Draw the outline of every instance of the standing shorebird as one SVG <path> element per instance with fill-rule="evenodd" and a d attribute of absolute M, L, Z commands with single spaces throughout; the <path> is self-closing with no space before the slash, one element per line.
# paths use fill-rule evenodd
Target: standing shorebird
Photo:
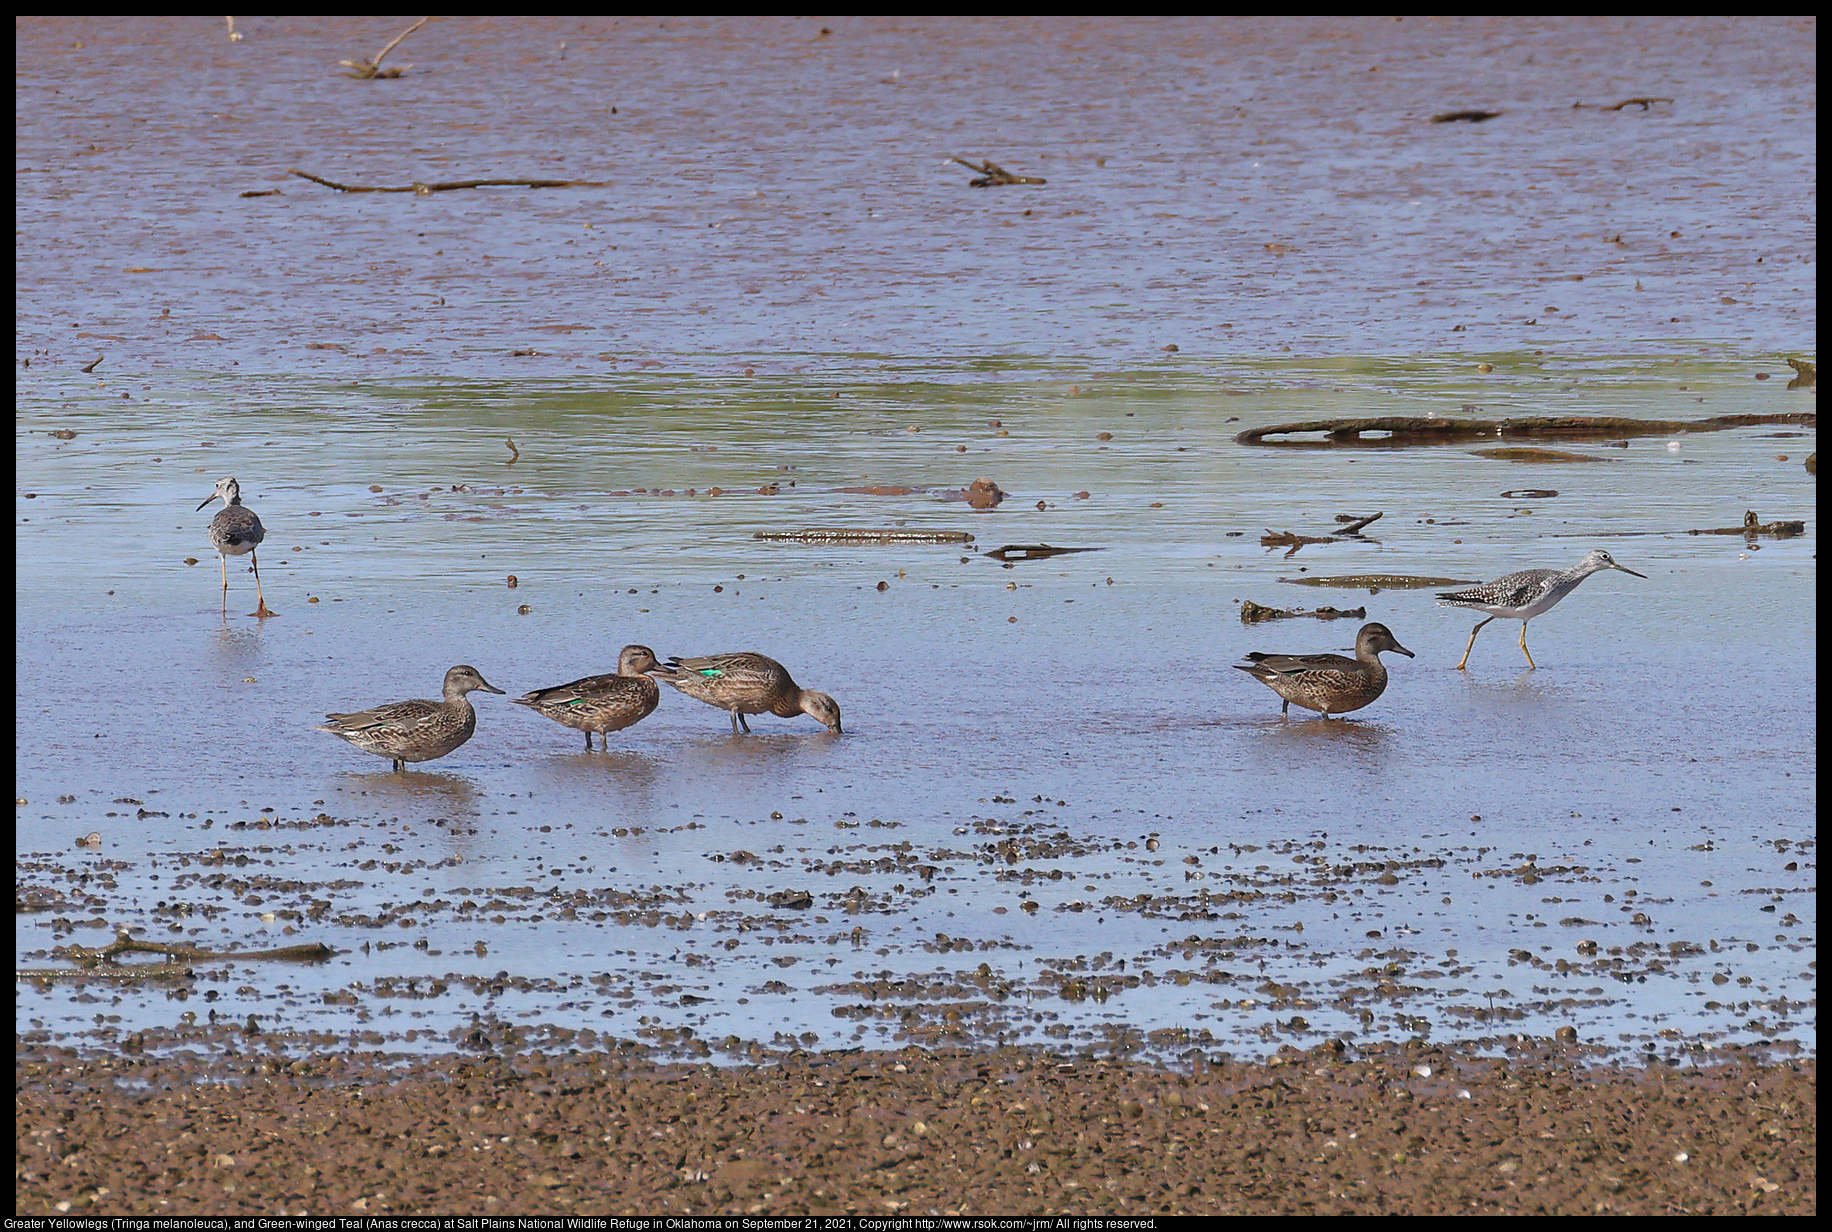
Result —
<path fill-rule="evenodd" d="M 448 670 L 443 683 L 443 701 L 415 699 L 388 704 L 359 712 L 326 714 L 330 722 L 314 729 L 335 734 L 363 751 L 391 759 L 395 772 L 404 772 L 406 762 L 424 762 L 444 756 L 466 743 L 476 731 L 476 713 L 465 695 L 477 689 L 501 695 L 504 691 L 487 683 L 475 667 L 460 664 Z"/>
<path fill-rule="evenodd" d="M 1579 564 L 1568 570 L 1533 569 L 1513 573 L 1468 590 L 1438 593 L 1441 606 L 1459 606 L 1489 613 L 1488 617 L 1474 626 L 1463 657 L 1455 669 L 1464 671 L 1475 639 L 1481 628 L 1498 616 L 1522 620 L 1520 645 L 1532 670 L 1536 667 L 1525 640 L 1527 622 L 1551 609 L 1592 574 L 1611 569 L 1619 570 L 1640 578 L 1647 576 L 1617 564 L 1605 550 L 1597 549 L 1588 553 Z"/>
<path fill-rule="evenodd" d="M 263 618 L 278 615 L 265 606 L 258 571 L 258 561 L 254 553 L 264 539 L 265 531 L 257 515 L 241 503 L 239 482 L 234 478 L 224 478 L 217 482 L 214 492 L 196 507 L 201 510 L 220 497 L 226 506 L 214 516 L 208 527 L 208 539 L 219 554 L 219 562 L 222 567 L 223 611 L 225 615 L 227 590 L 226 561 L 228 555 L 249 555 L 257 586 L 258 610 L 250 615 Z"/>
<path fill-rule="evenodd" d="M 733 731 L 751 732 L 744 715 L 770 713 L 789 719 L 804 713 L 826 725 L 834 734 L 841 734 L 841 713 L 837 702 L 827 694 L 799 687 L 782 664 L 756 652 L 739 652 L 692 658 L 671 657 L 662 671 L 662 678 L 679 691 L 731 714 Z"/>
<path fill-rule="evenodd" d="M 659 701 L 659 687 L 646 673 L 661 667 L 652 650 L 644 645 L 628 645 L 621 650 L 616 674 L 588 677 L 559 686 L 537 690 L 511 700 L 568 727 L 585 732 L 585 749 L 592 749 L 591 733 L 599 732 L 604 750 L 608 752 L 608 733 L 630 727 L 655 711 Z"/>
<path fill-rule="evenodd" d="M 1291 702 L 1321 713 L 1325 719 L 1367 706 L 1383 693 L 1389 677 L 1378 655 L 1385 650 L 1415 657 L 1412 652 L 1399 644 L 1385 625 L 1371 622 L 1361 628 L 1356 639 L 1355 658 L 1332 654 L 1298 656 L 1252 653 L 1245 655 L 1250 663 L 1233 665 L 1266 685 L 1285 700 L 1281 714 L 1288 714 Z"/>

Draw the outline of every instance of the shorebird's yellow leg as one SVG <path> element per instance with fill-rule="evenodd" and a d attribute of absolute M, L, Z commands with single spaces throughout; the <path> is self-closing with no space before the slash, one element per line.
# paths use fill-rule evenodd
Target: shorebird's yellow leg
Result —
<path fill-rule="evenodd" d="M 278 613 L 271 611 L 265 604 L 258 572 L 258 561 L 255 554 L 251 552 L 251 564 L 257 585 L 258 610 L 250 615 L 262 618 L 277 616 Z"/>
<path fill-rule="evenodd" d="M 1456 670 L 1465 670 L 1468 658 L 1479 630 L 1496 617 L 1491 616 L 1474 626 L 1462 659 L 1456 666 Z"/>
<path fill-rule="evenodd" d="M 227 589 L 226 566 L 226 557 L 219 553 L 219 565 L 221 566 L 222 578 L 222 611 L 226 617 L 226 601 Z"/>
<path fill-rule="evenodd" d="M 1530 668 L 1536 670 L 1536 665 L 1527 647 L 1525 637 L 1527 622 L 1523 620 L 1520 641 L 1520 646 L 1526 656 Z"/>

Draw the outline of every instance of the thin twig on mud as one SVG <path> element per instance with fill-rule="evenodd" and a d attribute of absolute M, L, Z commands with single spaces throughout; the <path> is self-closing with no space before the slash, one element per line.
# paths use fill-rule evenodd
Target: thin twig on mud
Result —
<path fill-rule="evenodd" d="M 985 160 L 979 164 L 954 156 L 951 160 L 979 173 L 981 177 L 970 181 L 970 186 L 977 187 L 999 186 L 1015 184 L 1034 185 L 1044 185 L 1048 181 L 1041 177 L 1024 176 L 1009 172 L 990 160 Z"/>
<path fill-rule="evenodd" d="M 608 187 L 610 182 L 602 181 L 531 179 L 490 179 L 444 182 L 415 182 L 407 186 L 371 186 L 343 184 L 290 167 L 289 173 L 342 192 L 412 193 L 424 196 L 436 192 L 495 186 L 517 186 L 535 188 L 576 187 Z"/>

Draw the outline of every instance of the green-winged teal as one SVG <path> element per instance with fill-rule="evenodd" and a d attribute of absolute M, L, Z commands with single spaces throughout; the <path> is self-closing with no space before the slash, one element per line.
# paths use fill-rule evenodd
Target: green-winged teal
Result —
<path fill-rule="evenodd" d="M 630 645 L 621 650 L 616 674 L 587 677 L 559 686 L 537 690 L 511 700 L 513 704 L 525 706 L 567 727 L 584 731 L 586 750 L 592 747 L 591 733 L 599 732 L 604 749 L 608 752 L 608 733 L 634 725 L 657 709 L 660 689 L 646 673 L 661 667 L 652 650 L 646 646 Z"/>
<path fill-rule="evenodd" d="M 363 751 L 392 759 L 394 771 L 404 771 L 406 762 L 424 762 L 447 755 L 467 742 L 476 730 L 476 713 L 465 695 L 477 689 L 501 695 L 504 691 L 487 683 L 475 667 L 458 664 L 446 672 L 443 688 L 443 701 L 416 699 L 391 703 L 360 712 L 327 714 L 330 723 L 314 728 L 337 735 Z"/>
<path fill-rule="evenodd" d="M 1298 656 L 1252 653 L 1245 656 L 1251 662 L 1235 666 L 1268 686 L 1285 700 L 1281 714 L 1288 714 L 1291 702 L 1321 713 L 1325 718 L 1362 708 L 1376 700 L 1385 689 L 1389 677 L 1378 655 L 1387 650 L 1413 657 L 1413 653 L 1399 644 L 1385 625 L 1371 622 L 1361 628 L 1356 639 L 1355 658 L 1332 654 Z"/>
<path fill-rule="evenodd" d="M 674 688 L 709 705 L 731 712 L 733 731 L 751 731 L 744 715 L 770 713 L 788 719 L 804 713 L 825 724 L 834 734 L 842 733 L 840 707 L 830 695 L 799 687 L 782 664 L 754 651 L 689 658 L 671 657 L 660 676 Z"/>
<path fill-rule="evenodd" d="M 1537 669 L 1525 641 L 1527 622 L 1551 609 L 1588 577 L 1597 572 L 1614 569 L 1642 578 L 1646 576 L 1617 564 L 1604 549 L 1591 550 L 1575 567 L 1567 570 L 1535 569 L 1513 573 L 1465 591 L 1438 593 L 1442 606 L 1459 606 L 1489 613 L 1488 617 L 1475 625 L 1457 670 L 1464 670 L 1477 633 L 1488 623 L 1499 616 L 1522 620 L 1520 645 L 1531 668 Z"/>
<path fill-rule="evenodd" d="M 223 478 L 217 482 L 214 492 L 196 507 L 200 510 L 219 498 L 223 500 L 225 507 L 214 516 L 208 527 L 208 540 L 218 552 L 222 570 L 223 610 L 226 616 L 227 579 L 226 574 L 227 555 L 249 555 L 257 586 L 258 609 L 252 616 L 264 618 L 278 615 L 265 606 L 258 571 L 258 561 L 254 553 L 264 539 L 264 528 L 256 513 L 241 504 L 240 487 L 236 478 Z"/>

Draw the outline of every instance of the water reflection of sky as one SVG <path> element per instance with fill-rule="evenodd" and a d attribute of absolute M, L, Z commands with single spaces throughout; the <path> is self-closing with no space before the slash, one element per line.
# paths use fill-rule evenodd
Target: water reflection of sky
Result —
<path fill-rule="evenodd" d="M 637 1017 L 715 1034 L 884 1043 L 898 1019 L 838 1019 L 871 978 L 1008 981 L 1018 1035 L 1120 1022 L 1253 1038 L 1295 1006 L 1249 983 L 1205 983 L 1222 966 L 1289 986 L 1316 1029 L 1404 1033 L 1413 1014 L 1461 1035 L 1496 991 L 1530 1032 L 1812 1034 L 1773 999 L 1809 1000 L 1816 676 L 1811 424 L 1566 445 L 1606 461 L 1561 467 L 1478 460 L 1462 447 L 1309 451 L 1237 446 L 1243 428 L 1334 416 L 1611 414 L 1663 419 L 1812 410 L 1782 361 L 1815 338 L 1812 27 L 1782 19 L 1469 19 L 1423 21 L 838 23 L 818 47 L 795 22 L 698 24 L 440 21 L 415 36 L 409 77 L 357 84 L 329 70 L 388 37 L 368 24 L 256 21 L 232 47 L 210 20 L 24 21 L 18 103 L 17 788 L 21 886 L 101 884 L 94 920 L 164 930 L 169 900 L 211 903 L 204 944 L 285 944 L 289 925 L 351 952 L 318 970 L 244 974 L 235 1010 L 267 1013 L 276 978 L 298 1023 L 350 1026 L 320 994 L 351 986 L 386 1019 L 379 978 L 527 974 L 562 987 L 614 977 L 614 999 L 460 991 L 412 1010 L 436 1035 L 485 1011 L 633 1034 Z M 626 641 L 668 654 L 758 648 L 843 703 L 847 736 L 766 717 L 734 740 L 722 715 L 676 695 L 605 754 L 581 754 L 575 733 L 482 694 L 475 740 L 405 778 L 311 726 L 322 713 L 435 693 L 445 668 L 468 661 L 512 694 L 609 668 Z M 1344 650 L 1357 622 L 1239 625 L 1238 602 L 1362 607 L 1411 647 L 1382 700 L 1345 723 L 1279 719 L 1276 697 L 1227 666 L 1243 652 Z M 1450 671 L 1474 619 L 1417 591 L 1312 590 L 1279 579 L 1375 571 L 1473 579 L 1573 561 L 1597 545 L 1649 577 L 1597 576 L 1531 629 L 1539 672 L 1524 673 L 1511 621 L 1484 631 L 1467 674 Z M 269 526 L 261 573 L 279 620 L 251 622 L 251 579 L 233 569 L 226 626 L 197 501 L 228 473 Z M 614 189 L 343 197 L 284 175 L 287 165 L 376 182 L 518 173 L 616 179 Z M 753 532 L 816 525 L 973 530 L 972 547 L 759 544 Z M 1283 554 L 1258 539 L 1379 511 L 1364 540 Z M 1761 544 L 1683 531 L 1740 524 L 1744 511 L 1807 519 L 1807 537 Z M 101 935 L 66 912 L 19 916 L 20 954 Z M 1105 1000 L 1062 1001 L 1045 971 L 1151 973 Z M 25 988 L 20 1021 L 92 1026 L 80 994 Z M 1049 178 L 1044 189 L 969 190 L 957 152 Z M 1004 568 L 979 553 L 1006 542 L 1103 548 Z M 111 992 L 124 1022 L 169 1022 L 162 992 Z M 1012 497 L 981 515 L 943 495 L 986 474 Z M 1549 969 L 1593 938 L 1635 970 Z M 1428 124 L 1430 112 L 1478 104 L 1506 113 L 1483 126 Z M 1388 1003 L 1368 974 L 1398 962 L 1417 989 Z M 1676 101 L 1645 112 L 1571 107 L 1653 91 Z M 618 914 L 616 894 L 650 895 L 667 922 Z M 782 889 L 815 896 L 805 915 L 767 902 Z M 1009 861 L 1000 841 L 1055 844 Z"/>
<path fill-rule="evenodd" d="M 613 972 L 647 1017 L 712 1033 L 887 1042 L 890 1019 L 834 1030 L 831 1009 L 855 1004 L 857 971 L 946 981 L 984 962 L 1020 990 L 1009 1031 L 1183 1026 L 1249 1038 L 1298 1009 L 1318 1030 L 1397 1030 L 1399 1019 L 1359 1017 L 1370 953 L 1457 972 L 1380 1009 L 1463 1031 L 1497 988 L 1527 1007 L 1522 1028 L 1749 1030 L 1757 1010 L 1702 1009 L 1694 981 L 1709 972 L 1803 998 L 1790 924 L 1752 915 L 1768 902 L 1805 914 L 1781 867 L 1812 831 L 1812 543 L 1641 532 L 1738 521 L 1743 506 L 1810 516 L 1810 482 L 1768 427 L 1633 442 L 1602 466 L 1532 467 L 1473 458 L 1461 447 L 1329 452 L 1251 450 L 1213 429 L 1215 392 L 1185 380 L 1138 399 L 1100 386 L 1096 412 L 1048 382 L 999 387 L 996 415 L 956 389 L 943 435 L 987 451 L 969 463 L 904 431 L 865 434 L 835 463 L 822 445 L 856 431 L 844 404 L 793 422 L 682 431 L 707 388 L 675 383 L 679 421 L 605 412 L 592 423 L 493 409 L 524 452 L 507 472 L 460 406 L 433 420 L 391 394 L 360 431 L 284 432 L 287 421 L 340 423 L 321 409 L 235 420 L 170 402 L 130 423 L 88 415 L 75 442 L 23 438 L 19 535 L 19 838 L 27 864 L 96 828 L 116 860 L 108 921 L 143 925 L 154 902 L 226 895 L 209 943 L 272 943 L 291 895 L 334 904 L 313 929 L 341 947 L 419 939 L 336 961 L 306 983 L 515 972 L 562 982 Z M 572 731 L 478 693 L 479 736 L 405 777 L 310 727 L 322 713 L 435 693 L 444 668 L 464 660 L 513 694 L 610 667 L 625 641 L 673 654 L 756 647 L 842 700 L 848 735 L 766 717 L 734 739 L 723 714 L 672 693 L 608 755 L 582 753 Z M 1240 601 L 1365 607 L 1410 646 L 1384 698 L 1346 723 L 1280 719 L 1275 696 L 1228 667 L 1246 650 L 1345 650 L 1357 622 L 1238 624 Z M 1596 541 L 1649 578 L 1600 574 L 1532 627 L 1539 672 L 1523 672 L 1513 625 L 1485 631 L 1466 674 L 1452 671 L 1474 617 L 1434 605 L 1430 590 L 1345 591 L 1284 585 L 1279 578 L 1374 572 L 1473 578 L 1574 560 Z M 248 575 L 232 572 L 231 621 L 222 623 L 193 488 L 233 469 L 270 527 L 262 573 L 279 620 L 251 621 Z M 1549 983 L 1510 954 L 1563 958 L 1591 938 L 1609 946 L 1696 942 L 1707 955 L 1623 994 L 1586 968 Z M 898 524 L 974 530 L 981 543 L 869 547 L 757 543 L 755 528 Z M 417 1004 L 420 1025 L 508 1011 L 604 1027 L 626 1011 L 588 998 L 561 1012 L 539 991 Z M 1789 408 L 1797 396 L 1726 367 L 1686 377 L 1712 414 Z M 699 486 L 797 456 L 795 496 L 612 496 L 636 486 Z M 1060 1002 L 1052 966 L 1104 954 L 1154 978 L 1099 1001 Z M 1381 510 L 1371 540 L 1282 552 L 1258 544 L 1262 528 L 1326 529 L 1335 512 Z M 220 845 L 243 870 L 300 888 L 279 894 L 170 874 Z M 1666 414 L 1673 396 L 1623 375 L 1591 382 L 1615 413 Z M 1082 544 L 1105 550 L 1003 567 L 979 554 L 995 541 Z M 1264 390 L 1227 431 L 1308 413 L 1310 390 Z M 983 469 L 1014 496 L 983 516 L 936 493 Z M 893 497 L 833 493 L 856 469 L 892 475 L 917 491 Z M 1339 380 L 1338 401 L 1405 406 L 1388 371 L 1377 388 Z M 1300 991 L 1272 997 L 1204 982 L 1218 966 Z M 604 895 L 657 894 L 662 915 L 622 917 Z M 767 906 L 784 889 L 816 895 L 806 918 Z M 1013 864 L 991 851 L 1002 835 L 1046 845 Z M 1236 935 L 1235 949 L 1185 957 L 1186 938 Z M 34 954 L 57 935 L 27 914 L 18 944 Z M 432 903 L 378 936 L 363 924 L 410 903 Z M 1498 492 L 1556 487 L 1528 516 Z M 22 1013 L 60 1018 L 55 993 L 25 995 Z M 459 911 L 516 886 L 515 910 Z M 1580 984 L 1587 1009 L 1547 1008 Z M 1504 374 L 1501 400 L 1536 383 Z M 935 937 L 971 940 L 971 963 Z"/>

